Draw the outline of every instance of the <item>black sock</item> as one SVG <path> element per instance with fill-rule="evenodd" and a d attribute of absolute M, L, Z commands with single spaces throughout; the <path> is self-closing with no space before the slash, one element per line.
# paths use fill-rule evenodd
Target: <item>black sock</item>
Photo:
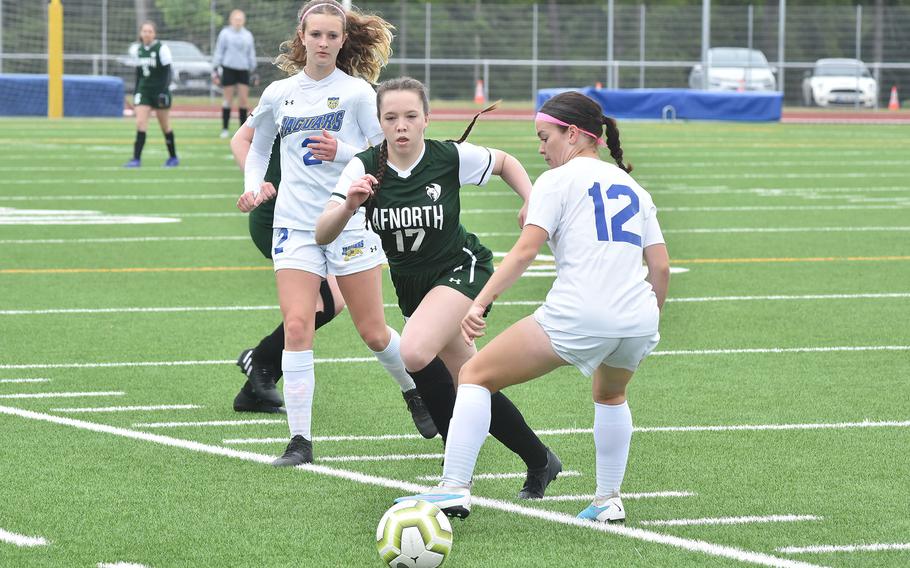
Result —
<path fill-rule="evenodd" d="M 526 423 L 521 413 L 507 397 L 500 391 L 491 396 L 491 416 L 490 433 L 512 451 L 521 457 L 529 469 L 542 467 L 547 465 L 547 457 L 546 448 L 534 432 Z"/>
<path fill-rule="evenodd" d="M 282 321 L 275 329 L 272 333 L 264 337 L 254 349 L 252 357 L 257 365 L 266 366 L 271 366 L 277 369 L 280 374 L 281 368 L 282 352 L 284 347 L 285 337 L 284 327 Z"/>
<path fill-rule="evenodd" d="M 335 317 L 335 305 L 333 296 L 328 281 L 323 280 L 321 284 L 319 292 L 323 303 L 323 310 L 315 312 L 315 328 L 316 330 L 328 323 Z"/>
<path fill-rule="evenodd" d="M 176 154 L 174 136 L 173 130 L 164 134 L 165 139 L 168 151 L 171 158 L 176 158 Z"/>
<path fill-rule="evenodd" d="M 447 368 L 440 358 L 436 357 L 425 367 L 418 371 L 408 371 L 409 375 L 414 379 L 417 389 L 433 420 L 442 438 L 446 440 L 450 422 L 454 407 L 456 393 L 453 380 Z"/>
<path fill-rule="evenodd" d="M 230 117 L 231 113 L 231 107 L 222 107 L 222 120 L 223 130 L 227 130 L 229 126 Z"/>
<path fill-rule="evenodd" d="M 140 160 L 141 156 L 146 139 L 146 132 L 137 131 L 135 140 L 134 145 L 134 152 L 133 159 Z"/>
<path fill-rule="evenodd" d="M 238 110 L 240 127 L 241 125 L 242 127 L 245 123 L 247 118 L 247 108 L 241 107 Z"/>

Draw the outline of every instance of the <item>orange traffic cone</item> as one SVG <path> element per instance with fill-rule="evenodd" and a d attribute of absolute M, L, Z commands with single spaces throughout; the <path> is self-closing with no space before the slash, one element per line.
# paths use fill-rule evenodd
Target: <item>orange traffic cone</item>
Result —
<path fill-rule="evenodd" d="M 892 86 L 889 103 L 888 106 L 888 110 L 895 111 L 899 110 L 900 106 L 898 98 L 898 92 L 896 86 Z"/>
<path fill-rule="evenodd" d="M 483 80 L 477 80 L 475 89 L 474 102 L 480 105 L 485 104 L 486 99 L 485 97 Z"/>

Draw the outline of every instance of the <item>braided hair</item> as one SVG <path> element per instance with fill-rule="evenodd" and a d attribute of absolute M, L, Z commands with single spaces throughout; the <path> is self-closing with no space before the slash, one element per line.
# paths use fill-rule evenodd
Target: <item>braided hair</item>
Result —
<path fill-rule="evenodd" d="M 613 118 L 604 116 L 601 106 L 594 100 L 578 92 L 570 91 L 559 94 L 549 99 L 540 107 L 540 112 L 547 114 L 564 122 L 575 125 L 579 128 L 596 134 L 605 133 L 606 144 L 611 156 L 619 168 L 627 172 L 632 172 L 632 165 L 623 162 L 623 152 L 620 142 L 619 130 L 616 122 Z M 556 126 L 564 131 L 567 127 Z"/>
<path fill-rule="evenodd" d="M 409 77 L 400 77 L 382 82 L 377 89 L 377 114 L 382 102 L 383 96 L 390 91 L 411 91 L 416 93 L 420 99 L 425 116 L 429 114 L 429 104 L 428 91 L 425 85 L 416 79 Z M 372 218 L 377 202 L 376 197 L 380 189 L 385 174 L 387 170 L 388 158 L 388 142 L 384 140 L 379 146 L 375 176 L 377 182 L 373 188 L 373 193 L 365 203 L 366 221 L 369 226 L 372 222 Z M 496 109 L 501 101 L 497 101 L 475 114 L 473 118 L 458 140 L 453 141 L 460 144 L 466 140 L 480 115 Z"/>

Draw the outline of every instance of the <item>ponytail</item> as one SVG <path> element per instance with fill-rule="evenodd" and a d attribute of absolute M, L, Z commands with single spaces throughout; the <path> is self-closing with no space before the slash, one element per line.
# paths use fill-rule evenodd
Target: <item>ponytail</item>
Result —
<path fill-rule="evenodd" d="M 620 144 L 619 133 L 618 127 L 614 119 L 606 116 L 602 116 L 602 122 L 605 128 L 606 136 L 606 144 L 612 157 L 620 169 L 625 170 L 628 174 L 633 168 L 631 164 L 623 164 L 623 151 Z"/>
<path fill-rule="evenodd" d="M 469 135 L 474 125 L 479 117 L 483 114 L 491 111 L 497 109 L 502 100 L 498 100 L 493 103 L 475 114 L 473 118 L 459 139 L 454 141 L 456 143 L 461 143 L 465 141 Z"/>

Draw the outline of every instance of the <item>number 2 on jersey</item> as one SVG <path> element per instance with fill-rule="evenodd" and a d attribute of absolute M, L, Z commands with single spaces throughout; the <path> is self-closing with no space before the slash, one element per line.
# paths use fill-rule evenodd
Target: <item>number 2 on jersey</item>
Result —
<path fill-rule="evenodd" d="M 595 182 L 587 193 L 593 198 L 595 213 L 595 223 L 598 241 L 627 242 L 637 246 L 642 247 L 641 236 L 633 232 L 623 230 L 621 226 L 639 212 L 639 198 L 630 187 L 622 185 L 611 185 L 606 192 L 607 199 L 617 199 L 622 195 L 628 196 L 630 200 L 629 204 L 610 219 L 610 229 L 608 233 L 603 196 L 599 182 Z"/>
<path fill-rule="evenodd" d="M 301 144 L 303 148 L 307 149 L 307 152 L 303 156 L 303 161 L 304 165 L 317 165 L 323 163 L 321 160 L 314 158 L 312 152 L 308 148 L 308 144 L 315 142 L 312 138 L 305 138 Z"/>

